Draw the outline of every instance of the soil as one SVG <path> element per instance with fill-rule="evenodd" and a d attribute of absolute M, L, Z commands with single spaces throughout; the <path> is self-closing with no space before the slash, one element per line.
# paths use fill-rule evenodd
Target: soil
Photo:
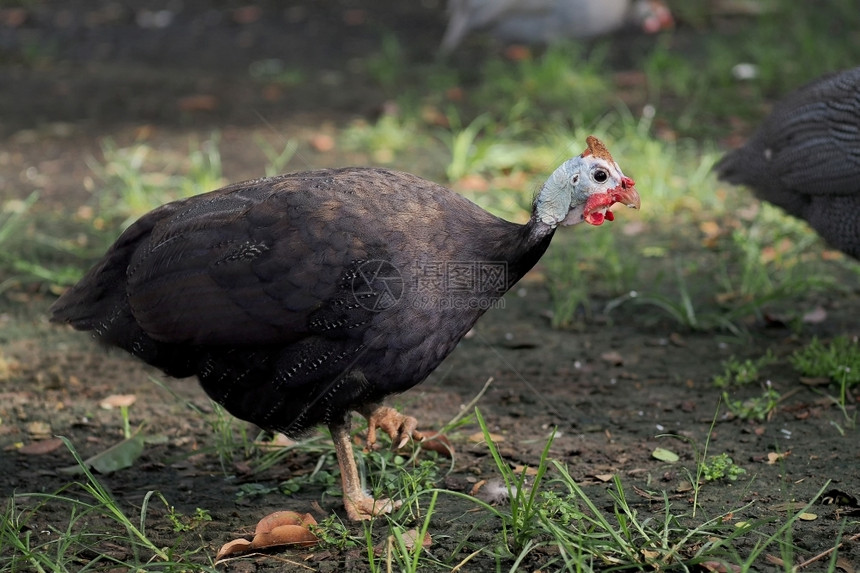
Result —
<path fill-rule="evenodd" d="M 710 452 L 727 453 L 748 472 L 740 480 L 704 484 L 698 501 L 709 518 L 744 507 L 725 522 L 786 521 L 791 502 L 809 502 L 824 487 L 860 497 L 858 434 L 821 389 L 803 384 L 784 358 L 816 336 L 860 335 L 860 292 L 855 281 L 838 299 L 811 301 L 825 310 L 827 318 L 796 331 L 776 321 L 751 323 L 744 338 L 686 331 L 657 314 L 627 305 L 607 317 L 599 306 L 573 330 L 551 329 L 545 314 L 551 305 L 538 268 L 480 321 L 474 331 L 424 384 L 391 401 L 427 428 L 441 427 L 493 379 L 478 405 L 508 463 L 536 466 L 553 427 L 557 429 L 549 457 L 563 463 L 600 507 L 611 507 L 605 475 L 619 475 L 631 505 L 644 516 L 661 514 L 664 491 L 676 512 L 689 513 L 693 501 L 684 467 L 695 471 L 697 450 L 707 442 L 721 393 L 711 382 L 729 356 L 757 358 L 770 349 L 781 360 L 764 373 L 785 398 L 766 422 L 741 421 L 720 410 L 710 435 Z M 355 117 L 375 115 L 386 98 L 349 64 L 375 51 L 383 30 L 394 30 L 415 61 L 431 59 L 445 24 L 440 3 L 332 1 L 259 2 L 250 7 L 240 2 L 70 2 L 56 10 L 45 2 L 23 2 L 24 20 L 0 29 L 0 137 L 0 186 L 4 200 L 41 190 L 39 210 L 74 210 L 88 200 L 89 157 L 97 156 L 104 138 L 130 143 L 145 130 L 150 144 L 184 150 L 190 135 L 220 130 L 225 177 L 240 180 L 260 175 L 265 162 L 252 138 L 289 133 L 306 142 L 310 134 Z M 55 492 L 71 480 L 61 469 L 75 463 L 66 447 L 26 453 L 28 446 L 66 435 L 85 458 L 122 440 L 121 415 L 98 404 L 112 394 L 135 394 L 129 422 L 152 438 L 133 467 L 98 477 L 130 515 L 136 516 L 147 492 L 156 490 L 182 515 L 204 507 L 213 519 L 189 534 L 174 533 L 162 503 L 150 505 L 147 533 L 163 546 L 200 547 L 193 559 L 205 564 L 223 543 L 246 533 L 262 516 L 279 509 L 345 517 L 339 499 L 327 494 L 325 486 L 310 486 L 292 495 L 236 496 L 242 483 L 270 485 L 310 472 L 320 455 L 303 450 L 262 474 L 248 475 L 241 459 L 225 475 L 213 450 L 212 406 L 193 379 L 171 380 L 119 352 L 107 352 L 84 335 L 47 323 L 46 310 L 55 296 L 41 290 L 9 290 L 0 299 L 0 495 Z M 498 533 L 481 526 L 482 514 L 458 497 L 442 495 L 431 520 L 432 554 L 451 568 Z M 303 562 L 319 571 L 366 571 L 366 558 L 356 550 L 315 552 L 311 549 L 276 552 L 222 565 L 225 571 L 285 571 L 285 559 Z M 484 445 L 468 439 L 478 428 L 473 424 L 450 434 L 457 453 L 450 473 L 441 472 L 437 486 L 468 493 L 477 481 L 498 476 Z M 795 523 L 791 537 L 800 561 L 832 547 L 838 534 L 857 534 L 857 517 L 844 529 L 845 506 L 816 504 L 809 510 L 819 518 Z M 246 80 L 250 63 L 276 57 L 307 72 L 307 84 L 272 92 Z M 69 507 L 49 504 L 36 513 L 30 528 L 36 542 L 46 540 L 69 519 Z M 347 163 L 352 158 L 303 146 L 302 159 L 309 167 Z M 175 18 L 167 28 L 140 28 L 143 3 L 152 12 L 172 10 Z M 841 550 L 842 568 L 860 567 L 860 545 L 855 541 Z M 488 552 L 473 559 L 463 570 L 495 570 L 496 561 Z M 662 462 L 651 455 L 658 446 L 681 454 L 679 463 Z M 535 551 L 521 566 L 534 571 L 553 555 Z M 739 400 L 761 394 L 756 385 L 731 395 Z M 749 553 L 760 538 L 737 541 L 740 554 Z M 762 556 L 754 568 L 782 570 Z M 329 449 L 324 468 L 337 469 Z M 847 406 L 847 416 L 856 416 L 856 400 Z M 362 527 L 348 524 L 352 534 L 363 536 Z M 81 566 L 94 555 L 80 554 Z M 114 547 L 118 559 L 128 550 Z"/>

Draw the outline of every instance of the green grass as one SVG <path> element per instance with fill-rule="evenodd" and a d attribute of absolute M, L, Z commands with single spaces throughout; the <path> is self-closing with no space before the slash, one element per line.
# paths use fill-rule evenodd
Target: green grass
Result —
<path fill-rule="evenodd" d="M 782 519 L 758 519 L 751 503 L 738 503 L 715 514 L 706 511 L 692 512 L 696 503 L 674 498 L 659 490 L 639 492 L 636 500 L 647 494 L 651 503 L 630 500 L 629 486 L 617 475 L 606 486 L 580 486 L 567 465 L 550 457 L 555 433 L 551 432 L 533 471 L 514 470 L 498 449 L 479 410 L 473 418 L 484 437 L 490 469 L 497 474 L 507 493 L 495 504 L 461 492 L 439 488 L 439 461 L 402 458 L 389 450 L 360 456 L 374 480 L 374 493 L 405 499 L 401 510 L 363 525 L 345 524 L 333 515 L 314 528 L 322 544 L 312 551 L 360 551 L 369 571 L 448 571 L 464 567 L 492 567 L 512 571 L 579 571 L 676 569 L 689 570 L 704 562 L 750 571 L 764 552 L 778 552 L 788 568 L 797 561 L 790 528 L 826 488 L 827 484 L 799 510 Z M 69 441 L 65 441 L 83 471 L 81 479 L 52 494 L 20 493 L 9 500 L 0 517 L 0 571 L 99 571 L 113 566 L 143 571 L 214 571 L 214 565 L 200 547 L 200 532 L 212 518 L 206 507 L 183 515 L 157 491 L 145 494 L 136 515 L 131 515 L 84 465 Z M 703 457 L 696 474 L 704 481 L 728 480 L 739 484 L 746 475 L 726 454 Z M 462 521 L 463 537 L 452 541 L 433 540 L 438 510 L 453 503 L 460 506 L 453 521 Z M 66 508 L 67 518 L 38 526 L 40 530 L 48 527 L 53 534 L 38 533 L 31 523 L 45 524 L 47 506 L 54 506 L 51 520 L 57 520 L 57 506 Z M 173 531 L 173 541 L 151 537 L 152 529 Z M 431 535 L 427 548 L 413 541 Z M 300 561 L 306 549 L 285 557 Z"/>

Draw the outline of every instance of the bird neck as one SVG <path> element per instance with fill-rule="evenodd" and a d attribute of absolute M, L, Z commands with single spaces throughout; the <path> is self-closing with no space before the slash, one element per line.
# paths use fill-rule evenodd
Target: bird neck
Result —
<path fill-rule="evenodd" d="M 504 239 L 497 242 L 497 252 L 493 255 L 499 260 L 507 261 L 507 289 L 513 287 L 538 261 L 547 250 L 556 228 L 541 222 L 534 213 L 526 225 L 516 225 L 515 233 L 507 234 Z"/>

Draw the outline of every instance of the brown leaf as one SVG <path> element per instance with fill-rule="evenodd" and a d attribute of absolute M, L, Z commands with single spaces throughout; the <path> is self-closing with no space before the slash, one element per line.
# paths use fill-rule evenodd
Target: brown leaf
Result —
<path fill-rule="evenodd" d="M 318 524 L 312 515 L 308 513 L 302 514 L 292 511 L 279 511 L 264 517 L 257 525 L 255 532 L 255 543 L 258 536 L 270 534 L 280 527 L 289 526 L 300 526 L 310 533 L 309 526 Z M 316 536 L 313 536 L 314 542 L 316 542 Z"/>
<path fill-rule="evenodd" d="M 518 465 L 513 468 L 512 472 L 515 474 L 522 474 L 524 471 L 526 476 L 533 476 L 537 475 L 537 468 L 522 465 Z"/>
<path fill-rule="evenodd" d="M 791 451 L 790 450 L 782 453 L 772 452 L 767 453 L 767 465 L 774 465 L 779 461 L 790 455 Z"/>
<path fill-rule="evenodd" d="M 830 378 L 826 377 L 800 377 L 800 382 L 805 385 L 810 386 L 826 386 L 830 384 Z"/>
<path fill-rule="evenodd" d="M 603 361 L 608 363 L 611 365 L 619 366 L 624 364 L 624 359 L 622 355 L 618 352 L 613 350 L 602 353 L 600 357 Z"/>
<path fill-rule="evenodd" d="M 63 445 L 61 438 L 52 438 L 52 439 L 36 441 L 21 447 L 17 451 L 26 455 L 43 455 L 54 451 Z"/>
<path fill-rule="evenodd" d="M 700 566 L 707 571 L 718 573 L 726 573 L 733 572 L 741 570 L 739 566 L 730 564 L 726 564 L 716 561 L 705 561 L 701 563 L 700 562 Z"/>
<path fill-rule="evenodd" d="M 419 538 L 419 533 L 417 529 L 413 528 L 403 533 L 402 537 L 407 549 L 411 552 L 415 547 Z M 431 547 L 432 542 L 431 537 L 429 533 L 426 532 L 420 543 L 423 548 Z"/>
<path fill-rule="evenodd" d="M 660 557 L 660 552 L 646 549 L 642 548 L 641 552 L 646 561 L 654 561 Z"/>
<path fill-rule="evenodd" d="M 250 547 L 251 541 L 244 539 L 236 539 L 223 545 L 219 550 L 216 556 L 216 562 L 228 556 L 239 554 L 243 554 L 251 550 Z"/>
<path fill-rule="evenodd" d="M 454 448 L 446 436 L 442 434 L 438 434 L 427 438 L 420 443 L 420 447 L 426 450 L 433 451 L 446 458 L 453 458 L 454 452 Z"/>
<path fill-rule="evenodd" d="M 474 433 L 468 437 L 468 440 L 474 443 L 482 443 L 485 441 L 483 432 L 479 431 Z M 498 434 L 490 433 L 489 436 L 491 440 L 495 443 L 504 442 L 504 437 Z"/>
<path fill-rule="evenodd" d="M 117 395 L 111 395 L 100 401 L 99 406 L 104 409 L 111 409 L 115 408 L 128 407 L 135 403 L 136 399 L 136 395 L 132 394 L 121 394 Z"/>
<path fill-rule="evenodd" d="M 49 423 L 38 421 L 27 423 L 26 428 L 28 434 L 35 439 L 46 438 L 50 437 L 52 433 L 51 427 Z"/>
<path fill-rule="evenodd" d="M 844 557 L 838 557 L 836 561 L 836 568 L 842 570 L 846 573 L 855 573 L 855 568 L 851 561 Z"/>
<path fill-rule="evenodd" d="M 258 522 L 253 540 L 239 539 L 229 542 L 221 547 L 216 557 L 217 561 L 227 556 L 244 554 L 252 551 L 287 545 L 303 547 L 308 547 L 314 545 L 319 541 L 316 535 L 310 530 L 310 526 L 317 525 L 316 521 L 310 513 L 301 514 L 291 511 L 279 511 L 266 516 Z"/>

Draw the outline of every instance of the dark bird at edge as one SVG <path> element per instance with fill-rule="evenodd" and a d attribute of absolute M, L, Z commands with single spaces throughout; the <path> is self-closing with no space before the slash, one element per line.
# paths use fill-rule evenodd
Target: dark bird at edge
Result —
<path fill-rule="evenodd" d="M 794 217 L 805 220 L 829 244 L 856 259 L 860 259 L 860 67 L 822 77 L 798 89 L 776 104 L 771 113 L 743 146 L 726 154 L 715 167 L 718 176 L 727 182 L 750 187 L 758 198 L 776 205 Z"/>

